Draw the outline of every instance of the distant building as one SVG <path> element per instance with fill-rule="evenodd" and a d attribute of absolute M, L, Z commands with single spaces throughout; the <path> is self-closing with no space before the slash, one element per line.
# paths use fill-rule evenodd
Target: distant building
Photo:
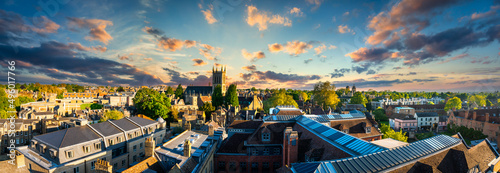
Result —
<path fill-rule="evenodd" d="M 227 89 L 226 78 L 226 68 L 224 67 L 220 67 L 222 68 L 218 69 L 214 67 L 212 71 L 212 81 L 211 85 L 210 83 L 206 86 L 194 86 L 188 85 L 184 91 L 184 95 L 185 97 L 196 96 L 200 97 L 201 96 L 211 96 L 215 87 L 219 84 L 222 88 L 222 92 L 224 96 L 225 94 Z M 189 104 L 192 99 L 188 99 L 187 101 Z"/>
<path fill-rule="evenodd" d="M 417 126 L 420 129 L 428 129 L 432 128 L 434 129 L 438 126 L 434 126 L 438 124 L 439 120 L 439 115 L 435 112 L 420 112 L 415 114 L 415 118 L 416 118 L 418 123 Z"/>
<path fill-rule="evenodd" d="M 136 92 L 120 92 L 122 93 L 110 95 L 108 96 L 109 100 L 109 105 L 112 106 L 134 106 L 133 99 L 135 96 Z"/>
<path fill-rule="evenodd" d="M 388 116 L 389 120 L 389 126 L 395 130 L 412 131 L 414 131 L 418 129 L 418 122 L 416 118 L 415 119 L 414 114 L 395 113 Z"/>
<path fill-rule="evenodd" d="M 11 127 L 10 119 L 0 119 L 0 154 L 4 154 L 9 152 L 9 148 L 6 148 L 11 146 L 11 140 L 13 140 L 16 147 L 21 146 L 28 145 L 30 140 L 36 135 L 40 134 L 40 130 L 39 121 L 41 120 L 35 119 L 17 119 L 13 120 L 14 124 L 14 128 Z"/>
<path fill-rule="evenodd" d="M 454 111 L 452 110 L 448 111 L 449 118 L 447 122 L 450 124 L 454 124 L 460 126 L 464 126 L 468 128 L 472 128 L 479 131 L 488 136 L 489 141 L 495 141 L 500 144 L 500 109 L 496 107 L 485 107 L 475 110 L 466 110 Z"/>
<path fill-rule="evenodd" d="M 239 104 L 242 109 L 245 108 L 246 108 L 249 110 L 254 110 L 263 109 L 263 104 L 262 100 L 258 97 L 256 96 L 258 95 L 254 95 L 252 96 L 238 97 Z"/>

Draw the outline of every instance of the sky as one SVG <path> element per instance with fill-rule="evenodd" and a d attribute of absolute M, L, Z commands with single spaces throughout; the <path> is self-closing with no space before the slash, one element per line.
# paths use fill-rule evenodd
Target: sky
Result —
<path fill-rule="evenodd" d="M 0 66 L 7 67 L 9 61 L 16 61 L 16 83 L 72 83 L 84 85 L 138 86 L 163 85 L 209 85 L 213 68 L 226 68 L 229 83 L 236 83 L 238 87 L 312 89 L 315 83 L 327 81 L 335 84 L 337 88 L 354 85 L 360 90 L 435 91 L 492 92 L 500 90 L 500 0 L 468 0 L 330 1 L 324 0 L 271 1 L 224 0 L 180 1 L 150 0 L 129 1 L 91 0 L 8 0 L 0 2 Z M 7 71 L 5 67 L 0 73 L 7 79 Z"/>

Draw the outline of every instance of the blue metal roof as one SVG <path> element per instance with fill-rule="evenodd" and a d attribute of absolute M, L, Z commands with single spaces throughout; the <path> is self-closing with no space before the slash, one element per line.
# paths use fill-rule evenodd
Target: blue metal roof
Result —
<path fill-rule="evenodd" d="M 378 146 L 370 143 L 361 139 L 351 136 L 328 126 L 326 126 L 303 115 L 298 121 L 299 124 L 303 126 L 303 127 L 320 136 L 327 140 L 338 148 L 353 156 L 368 154 L 384 150 L 384 148 Z"/>
<path fill-rule="evenodd" d="M 292 171 L 302 173 L 316 173 L 339 172 L 377 172 L 386 171 L 397 166 L 417 159 L 424 156 L 452 147 L 461 142 L 460 139 L 444 135 L 439 135 L 434 137 L 415 142 L 408 145 L 377 152 L 360 156 L 335 160 L 319 162 L 299 163 L 292 164 Z M 312 168 L 316 165 L 316 168 Z"/>

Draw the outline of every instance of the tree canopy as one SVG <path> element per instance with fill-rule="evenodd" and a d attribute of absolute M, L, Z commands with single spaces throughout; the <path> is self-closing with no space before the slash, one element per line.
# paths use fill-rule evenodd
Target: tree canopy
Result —
<path fill-rule="evenodd" d="M 136 107 L 139 114 L 143 114 L 151 118 L 152 119 L 157 119 L 158 117 L 162 117 L 163 119 L 167 119 L 169 114 L 171 105 L 170 100 L 165 94 L 161 94 L 158 92 L 148 88 L 141 88 L 136 94 L 133 100 L 134 104 Z"/>
<path fill-rule="evenodd" d="M 181 84 L 179 84 L 175 91 L 175 97 L 178 98 L 184 98 L 183 92 L 183 88 Z"/>
<path fill-rule="evenodd" d="M 323 109 L 328 109 L 329 106 L 333 109 L 335 109 L 340 100 L 337 95 L 335 91 L 335 86 L 329 82 L 320 82 L 314 86 L 313 95 L 313 100 L 318 104 L 323 106 Z"/>
<path fill-rule="evenodd" d="M 211 118 L 211 114 L 215 109 L 212 105 L 212 103 L 208 102 L 204 102 L 203 106 L 198 109 L 205 112 L 205 116 L 208 118 Z"/>
<path fill-rule="evenodd" d="M 286 90 L 285 89 L 281 89 L 278 91 L 273 93 L 272 97 L 271 97 L 267 100 L 263 102 L 265 112 L 269 111 L 270 108 L 275 107 L 281 105 L 292 105 L 297 108 L 298 108 L 298 105 L 291 95 L 288 95 Z"/>
<path fill-rule="evenodd" d="M 374 117 L 375 115 L 375 120 L 380 122 L 381 121 L 388 121 L 388 118 L 385 113 L 385 110 L 381 108 L 377 108 L 377 109 L 373 111 Z"/>
<path fill-rule="evenodd" d="M 173 87 L 168 86 L 166 92 L 166 94 L 174 94 L 174 92 L 172 88 Z"/>
<path fill-rule="evenodd" d="M 457 109 L 461 109 L 462 107 L 462 103 L 461 99 L 457 97 L 454 97 L 450 99 L 446 102 L 444 110 L 445 109 L 447 111 L 454 108 Z"/>
<path fill-rule="evenodd" d="M 112 111 L 108 111 L 104 112 L 103 116 L 99 121 L 99 122 L 103 122 L 109 120 L 118 120 L 123 118 L 124 117 L 123 113 L 117 110 L 110 110 Z"/>
<path fill-rule="evenodd" d="M 383 137 L 381 138 L 391 138 L 399 141 L 406 142 L 407 142 L 408 138 L 406 135 L 406 132 L 401 132 L 403 131 L 396 132 L 392 129 L 391 129 L 389 125 L 383 124 L 382 124 L 380 129 L 383 134 Z"/>
<path fill-rule="evenodd" d="M 225 96 L 225 103 L 227 108 L 230 105 L 237 107 L 239 106 L 239 102 L 238 98 L 237 87 L 235 84 L 231 84 L 228 89 Z"/>
<path fill-rule="evenodd" d="M 359 92 L 354 93 L 354 94 L 350 101 L 350 104 L 361 104 L 365 106 L 366 108 L 366 104 L 368 101 L 364 95 L 362 93 L 358 91 Z"/>
<path fill-rule="evenodd" d="M 217 85 L 214 89 L 214 90 L 212 94 L 212 105 L 216 108 L 223 105 L 224 100 L 222 92 L 222 87 L 221 85 Z"/>

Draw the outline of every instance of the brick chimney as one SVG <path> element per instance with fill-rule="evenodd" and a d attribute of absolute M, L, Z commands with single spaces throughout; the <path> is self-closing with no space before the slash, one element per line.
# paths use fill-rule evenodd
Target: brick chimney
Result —
<path fill-rule="evenodd" d="M 183 152 L 183 156 L 188 157 L 192 156 L 191 155 L 191 144 L 190 140 L 185 140 Z"/>
<path fill-rule="evenodd" d="M 477 115 L 476 111 L 473 111 L 473 115 L 472 120 L 476 120 Z"/>
<path fill-rule="evenodd" d="M 208 134 L 209 136 L 213 136 L 214 134 L 214 129 L 213 125 L 210 124 L 208 127 Z"/>
<path fill-rule="evenodd" d="M 24 155 L 17 151 L 15 151 L 16 156 L 15 157 L 15 161 L 16 161 L 15 163 L 17 167 L 18 168 L 25 167 L 25 159 Z"/>
<path fill-rule="evenodd" d="M 191 129 L 191 123 L 188 121 L 187 121 L 184 128 L 186 129 L 184 130 L 190 131 Z"/>
<path fill-rule="evenodd" d="M 154 156 L 155 148 L 155 141 L 150 138 L 146 138 L 145 145 L 145 158 L 153 157 Z"/>
<path fill-rule="evenodd" d="M 298 161 L 298 144 L 299 140 L 298 139 L 298 135 L 297 131 L 293 131 L 291 127 L 287 127 L 285 131 L 284 130 L 283 150 L 283 162 L 284 166 L 286 165 L 290 166 L 292 162 L 293 163 L 294 163 Z"/>
<path fill-rule="evenodd" d="M 95 164 L 95 172 L 98 173 L 112 173 L 113 168 L 111 164 L 110 166 L 110 163 L 106 161 L 100 159 L 99 158 Z"/>
<path fill-rule="evenodd" d="M 489 122 L 489 116 L 490 118 L 489 113 L 485 113 L 486 118 L 485 116 L 485 122 Z"/>

